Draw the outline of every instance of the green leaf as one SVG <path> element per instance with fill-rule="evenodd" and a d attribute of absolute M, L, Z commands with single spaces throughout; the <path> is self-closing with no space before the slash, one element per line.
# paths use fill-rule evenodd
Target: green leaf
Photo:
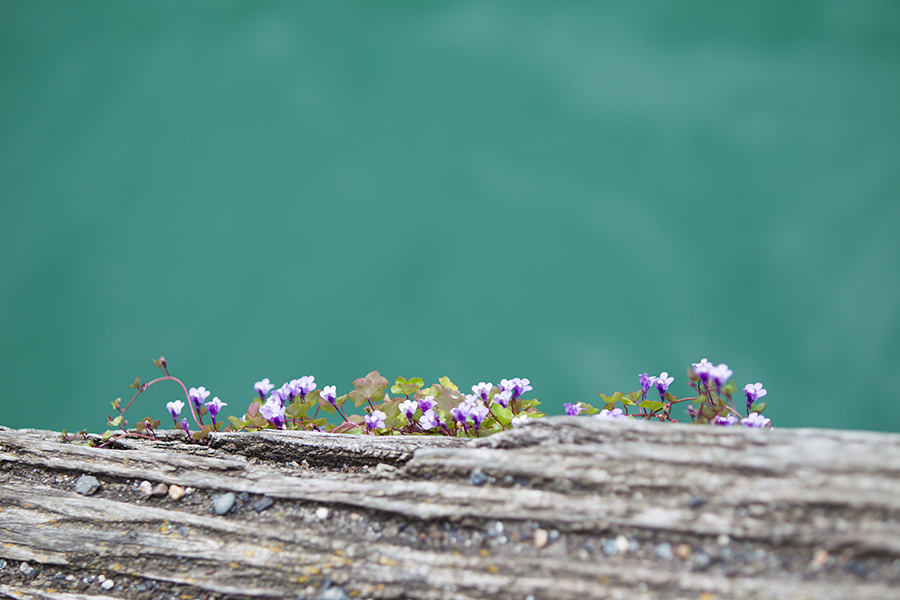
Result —
<path fill-rule="evenodd" d="M 407 396 L 415 394 L 424 384 L 424 380 L 421 378 L 412 378 L 408 381 L 402 377 L 398 377 L 395 384 L 390 389 L 391 393 Z"/>
<path fill-rule="evenodd" d="M 102 438 L 104 441 L 108 441 L 114 434 L 114 432 L 110 430 L 108 430 L 102 434 Z"/>
<path fill-rule="evenodd" d="M 721 393 L 726 396 L 730 397 L 738 390 L 737 386 L 734 382 L 734 380 L 729 380 L 721 389 Z"/>
<path fill-rule="evenodd" d="M 503 426 L 507 426 L 510 424 L 513 417 L 514 416 L 511 409 L 502 407 L 498 404 L 494 404 L 491 408 L 491 411 L 495 414 L 497 419 Z"/>
<path fill-rule="evenodd" d="M 439 378 L 440 385 L 446 388 L 451 388 L 454 390 L 458 390 L 458 387 L 450 381 L 450 379 L 446 376 Z"/>
<path fill-rule="evenodd" d="M 587 415 L 591 416 L 600 412 L 600 409 L 595 407 L 588 403 L 582 401 L 581 406 Z"/>
<path fill-rule="evenodd" d="M 139 389 L 141 385 L 141 383 L 139 377 L 135 377 L 134 383 L 129 386 L 130 388 Z"/>
<path fill-rule="evenodd" d="M 398 410 L 398 414 L 392 415 L 387 416 L 385 420 L 385 429 L 388 430 L 396 428 L 400 428 L 406 425 L 407 423 L 405 416 L 401 415 Z"/>
<path fill-rule="evenodd" d="M 122 423 L 124 416 L 120 415 L 114 419 L 108 418 L 108 425 L 115 427 L 117 427 Z"/>
<path fill-rule="evenodd" d="M 235 430 L 239 430 L 248 425 L 249 423 L 243 421 L 235 416 L 229 415 L 227 418 Z"/>
<path fill-rule="evenodd" d="M 259 415 L 259 411 L 261 407 L 261 402 L 258 400 L 251 403 L 248 408 L 246 414 L 251 419 Z"/>
<path fill-rule="evenodd" d="M 357 391 L 368 399 L 376 399 L 382 397 L 390 385 L 390 382 L 385 378 L 376 370 L 371 372 L 364 377 L 356 379 L 353 384 Z M 351 392 L 351 399 L 354 399 Z"/>
<path fill-rule="evenodd" d="M 355 407 L 359 408 L 367 403 L 369 398 L 362 392 L 358 390 L 353 390 L 348 394 L 348 398 L 353 401 Z"/>
<path fill-rule="evenodd" d="M 700 416 L 707 421 L 711 420 L 717 415 L 717 410 L 713 409 L 708 403 L 704 403 L 701 408 Z"/>
<path fill-rule="evenodd" d="M 116 410 L 120 410 L 121 400 L 121 398 L 117 398 L 117 399 L 111 402 L 112 407 Z"/>
<path fill-rule="evenodd" d="M 666 392 L 665 397 L 665 401 L 668 402 L 674 402 L 678 400 L 678 398 L 672 394 L 668 392 Z"/>
<path fill-rule="evenodd" d="M 376 405 L 378 409 L 383 411 L 389 417 L 395 417 L 400 414 L 399 404 L 406 399 L 402 398 L 391 399 L 385 395 L 385 398 L 380 405 Z"/>
<path fill-rule="evenodd" d="M 249 423 L 254 427 L 260 429 L 271 428 L 272 426 L 270 422 L 261 416 L 254 416 L 250 418 Z"/>
<path fill-rule="evenodd" d="M 287 417 L 298 418 L 304 416 L 307 412 L 310 407 L 310 404 L 303 402 L 305 403 L 294 402 L 287 407 L 285 412 Z"/>
<path fill-rule="evenodd" d="M 191 437 L 195 440 L 200 440 L 204 439 L 209 435 L 210 431 L 209 427 L 205 427 L 201 430 L 193 433 Z"/>
<path fill-rule="evenodd" d="M 766 408 L 766 404 L 765 401 L 759 401 L 752 404 L 750 408 L 750 412 L 756 412 L 760 414 L 764 414 L 763 413 Z"/>
<path fill-rule="evenodd" d="M 415 395 L 415 399 L 418 400 L 428 396 L 435 396 L 437 393 L 434 387 L 420 389 Z"/>
<path fill-rule="evenodd" d="M 520 410 L 524 411 L 528 409 L 533 408 L 541 404 L 541 402 L 536 399 L 529 400 L 523 401 L 520 403 Z"/>
<path fill-rule="evenodd" d="M 633 405 L 636 403 L 626 399 L 624 394 L 621 392 L 616 392 L 611 396 L 607 396 L 599 392 L 599 394 L 603 399 L 606 403 L 606 410 L 613 410 L 620 401 L 624 404 Z"/>
<path fill-rule="evenodd" d="M 465 400 L 464 396 L 458 391 L 458 388 L 436 384 L 433 386 L 436 391 L 435 399 L 439 408 L 444 410 L 447 414 L 452 408 L 456 408 L 459 404 Z M 446 377 L 441 379 L 447 379 Z"/>
<path fill-rule="evenodd" d="M 659 401 L 645 400 L 640 403 L 639 407 L 649 410 L 650 412 L 654 412 L 660 410 L 664 408 L 665 404 Z"/>

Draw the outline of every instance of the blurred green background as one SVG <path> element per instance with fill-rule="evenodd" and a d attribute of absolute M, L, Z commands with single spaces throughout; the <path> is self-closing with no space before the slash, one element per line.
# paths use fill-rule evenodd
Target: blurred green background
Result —
<path fill-rule="evenodd" d="M 130 396 L 128 383 L 157 375 L 151 359 L 164 353 L 172 373 L 228 402 L 227 414 L 243 414 L 257 380 L 267 376 L 277 383 L 308 374 L 346 394 L 353 379 L 377 368 L 388 378 L 449 376 L 460 385 L 527 376 L 550 414 L 561 414 L 563 401 L 596 401 L 596 393 L 634 390 L 640 373 L 672 372 L 674 393 L 687 393 L 685 366 L 704 357 L 732 366 L 737 384 L 764 382 L 773 425 L 900 430 L 900 114 L 900 3 L 855 0 L 839 2 L 429 2 L 2 2 L 0 11 L 0 422 L 6 426 L 105 430 L 111 399 Z M 174 383 L 152 387 L 128 413 L 132 421 L 149 413 L 167 419 L 164 403 L 179 397 Z"/>

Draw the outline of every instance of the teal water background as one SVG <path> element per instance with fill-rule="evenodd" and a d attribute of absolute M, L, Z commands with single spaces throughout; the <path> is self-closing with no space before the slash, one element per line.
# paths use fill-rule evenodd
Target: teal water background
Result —
<path fill-rule="evenodd" d="M 129 397 L 128 383 L 157 375 L 151 359 L 164 353 L 173 374 L 222 398 L 229 414 L 243 414 L 255 381 L 267 376 L 277 383 L 308 374 L 346 394 L 353 379 L 377 368 L 387 377 L 449 377 L 462 386 L 527 376 L 549 414 L 562 414 L 562 402 L 595 401 L 596 393 L 634 390 L 640 373 L 672 372 L 674 393 L 687 393 L 685 366 L 704 357 L 732 366 L 737 384 L 764 382 L 773 424 L 900 431 L 900 3 L 856 2 L 459 2 L 399 3 L 337 2 L 3 2 L 0 16 L 0 425 L 103 432 L 113 398 Z M 128 415 L 166 417 L 164 403 L 179 397 L 176 385 L 165 383 L 146 391 Z"/>

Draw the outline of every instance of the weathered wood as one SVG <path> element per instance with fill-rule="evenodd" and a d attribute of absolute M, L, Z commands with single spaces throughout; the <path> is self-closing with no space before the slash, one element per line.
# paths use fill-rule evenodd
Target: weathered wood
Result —
<path fill-rule="evenodd" d="M 80 597 L 169 598 L 174 595 L 238 598 L 302 597 L 451 598 L 709 598 L 900 598 L 900 435 L 822 430 L 752 430 L 558 417 L 536 421 L 521 429 L 477 440 L 409 436 L 379 437 L 290 432 L 221 434 L 210 447 L 188 444 L 174 431 L 158 442 L 130 441 L 114 449 L 96 449 L 61 443 L 53 432 L 0 430 L 0 555 L 7 563 L 0 571 L 0 597 L 66 599 Z M 197 490 L 178 501 L 144 496 L 136 487 L 144 479 Z M 81 474 L 94 475 L 105 484 L 94 496 L 78 496 L 73 485 Z M 221 516 L 212 511 L 212 498 L 223 491 L 239 494 L 233 511 Z M 258 511 L 251 506 L 264 497 L 275 503 Z"/>

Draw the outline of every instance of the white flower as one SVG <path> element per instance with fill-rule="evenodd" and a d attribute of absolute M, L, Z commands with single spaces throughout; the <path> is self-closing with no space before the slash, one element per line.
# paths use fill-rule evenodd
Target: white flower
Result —
<path fill-rule="evenodd" d="M 522 414 L 512 418 L 511 423 L 514 428 L 517 428 L 523 425 L 531 418 L 526 414 Z"/>

